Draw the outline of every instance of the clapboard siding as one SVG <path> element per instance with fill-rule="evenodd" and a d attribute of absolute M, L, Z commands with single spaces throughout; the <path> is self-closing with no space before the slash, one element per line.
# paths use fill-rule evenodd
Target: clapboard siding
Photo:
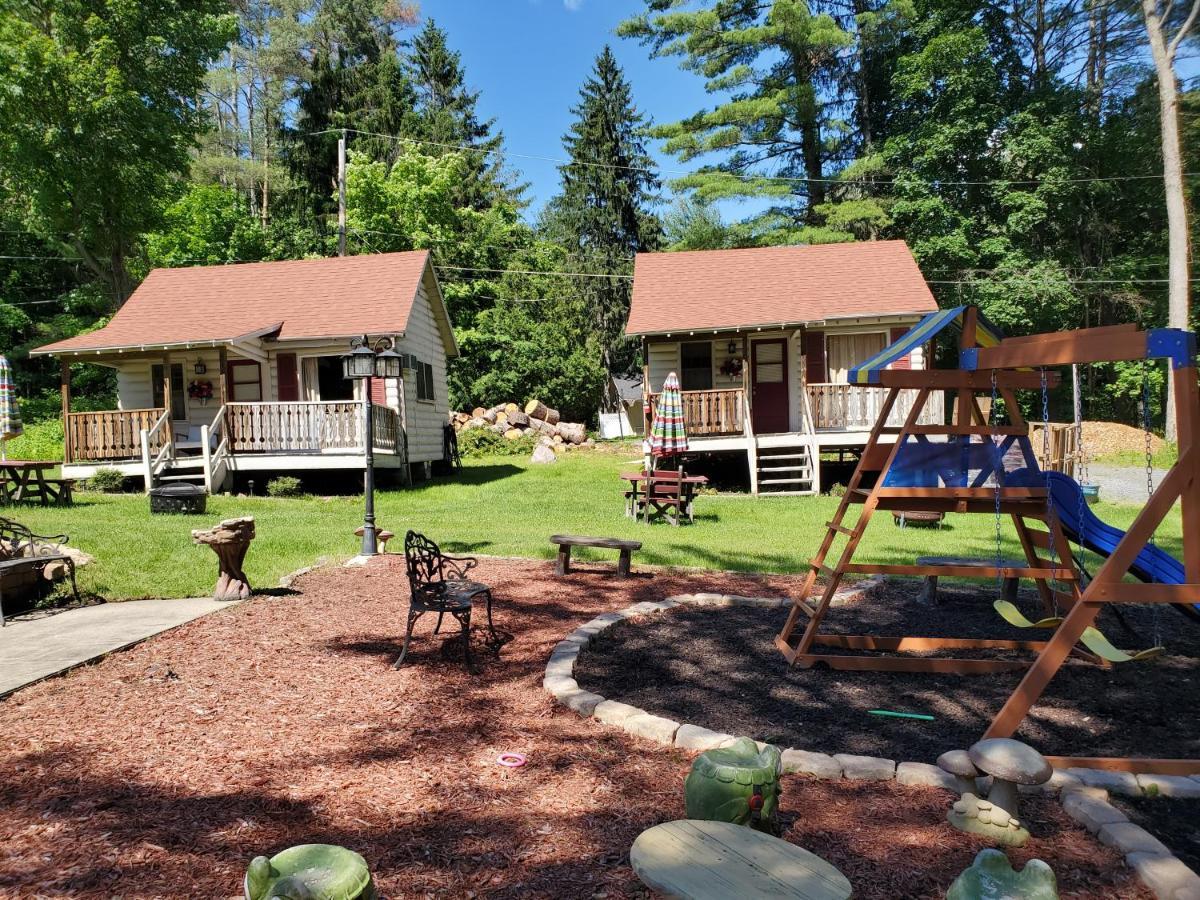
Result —
<path fill-rule="evenodd" d="M 424 279 L 411 310 L 407 331 L 398 346 L 399 352 L 413 354 L 420 362 L 432 363 L 434 380 L 434 401 L 417 400 L 417 371 L 407 369 L 404 374 L 402 405 L 406 420 L 410 463 L 440 460 L 443 456 L 443 424 L 448 421 L 448 389 L 445 341 L 429 298 L 430 285 Z"/>

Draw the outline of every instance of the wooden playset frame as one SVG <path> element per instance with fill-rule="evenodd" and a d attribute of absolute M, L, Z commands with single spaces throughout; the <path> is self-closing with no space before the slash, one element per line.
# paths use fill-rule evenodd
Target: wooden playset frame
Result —
<path fill-rule="evenodd" d="M 1133 324 L 1002 339 L 983 333 L 976 308 L 961 309 L 960 368 L 953 370 L 884 370 L 873 372 L 873 382 L 889 389 L 880 414 L 776 643 L 790 664 L 807 668 L 819 663 L 834 669 L 972 674 L 1026 670 L 1024 677 L 992 721 L 983 737 L 1011 737 L 1069 655 L 1075 654 L 1106 664 L 1077 645 L 1105 604 L 1195 604 L 1200 602 L 1200 401 L 1194 333 L 1173 329 L 1140 330 Z M 1065 534 L 1043 487 L 1006 486 L 1000 457 L 1005 445 L 1030 432 L 1016 402 L 1015 390 L 1052 388 L 1060 379 L 1048 367 L 1097 362 L 1164 358 L 1170 360 L 1178 436 L 1178 457 L 1111 554 L 1084 586 Z M 845 574 L 924 575 L 1034 579 L 1047 614 L 1060 607 L 1068 611 L 1049 639 L 1027 641 L 833 634 L 821 632 L 821 624 Z M 1026 567 L 864 564 L 851 561 L 875 510 L 977 513 L 1011 516 L 1027 561 Z M 944 487 L 889 487 L 883 485 L 901 447 L 910 435 L 1006 437 L 993 459 L 994 486 Z M 1181 500 L 1184 584 L 1126 583 L 1123 579 L 1176 500 Z M 1200 774 L 1200 760 L 1072 756 L 1047 758 L 1057 767 L 1081 766 L 1158 774 Z M 1037 652 L 1036 660 L 838 654 L 838 650 L 897 652 L 982 649 Z M 953 425 L 919 425 L 921 413 L 936 391 L 954 392 L 956 409 Z M 979 392 L 1004 398 L 1009 424 L 989 423 L 977 399 Z M 901 391 L 916 389 L 917 396 L 901 427 L 887 424 Z M 862 505 L 857 522 L 848 528 L 844 521 L 851 505 Z M 816 604 L 809 602 L 820 575 L 826 579 Z M 862 488 L 865 474 L 878 472 L 874 487 Z M 832 550 L 840 537 L 847 540 L 840 552 Z M 1054 581 L 1070 589 L 1056 590 Z"/>

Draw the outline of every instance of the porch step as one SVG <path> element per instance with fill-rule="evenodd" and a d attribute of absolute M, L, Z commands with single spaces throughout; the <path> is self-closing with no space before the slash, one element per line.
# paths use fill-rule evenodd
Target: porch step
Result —
<path fill-rule="evenodd" d="M 760 448 L 757 459 L 757 481 L 759 493 L 775 496 L 782 495 L 809 495 L 814 493 L 814 483 L 813 462 L 808 446 L 782 447 L 774 451 L 770 448 Z"/>
<path fill-rule="evenodd" d="M 201 473 L 179 474 L 172 474 L 160 475 L 156 477 L 155 481 L 198 481 L 202 483 L 205 480 L 202 472 Z"/>

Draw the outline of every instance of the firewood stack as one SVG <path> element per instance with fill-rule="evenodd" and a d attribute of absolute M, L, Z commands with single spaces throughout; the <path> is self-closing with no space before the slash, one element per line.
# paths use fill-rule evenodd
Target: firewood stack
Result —
<path fill-rule="evenodd" d="M 594 441 L 588 438 L 585 426 L 581 423 L 562 422 L 559 411 L 548 406 L 540 400 L 532 399 L 522 408 L 516 403 L 499 404 L 490 408 L 477 407 L 470 412 L 450 412 L 450 420 L 457 433 L 474 429 L 488 429 L 508 440 L 515 440 L 528 434 L 540 435 L 540 443 L 554 447 L 558 452 L 580 446 L 592 446 Z"/>

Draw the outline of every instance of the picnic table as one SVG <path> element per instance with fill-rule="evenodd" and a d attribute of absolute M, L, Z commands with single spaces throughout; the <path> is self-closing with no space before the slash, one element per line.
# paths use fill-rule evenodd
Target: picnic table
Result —
<path fill-rule="evenodd" d="M 54 479 L 47 477 L 47 472 L 59 465 L 57 461 L 35 460 L 0 460 L 0 491 L 5 502 L 12 503 L 27 501 L 37 501 L 44 506 L 52 504 L 64 505 L 71 503 L 74 481 L 69 479 Z"/>
<path fill-rule="evenodd" d="M 717 821 L 679 820 L 652 827 L 638 836 L 630 850 L 630 864 L 640 880 L 650 888 L 667 896 L 689 900 L 718 900 L 737 897 L 769 897 L 784 900 L 848 900 L 852 892 L 851 883 L 834 866 L 803 848 L 746 827 Z"/>
<path fill-rule="evenodd" d="M 649 472 L 624 472 L 619 475 L 621 479 L 630 483 L 631 487 L 627 494 L 626 517 L 634 517 L 636 513 L 640 488 L 643 483 L 649 480 L 650 476 Z M 708 478 L 702 475 L 698 476 L 684 476 L 682 483 L 686 498 L 685 502 L 688 518 L 692 519 L 692 509 L 695 493 L 697 488 L 708 484 Z"/>

